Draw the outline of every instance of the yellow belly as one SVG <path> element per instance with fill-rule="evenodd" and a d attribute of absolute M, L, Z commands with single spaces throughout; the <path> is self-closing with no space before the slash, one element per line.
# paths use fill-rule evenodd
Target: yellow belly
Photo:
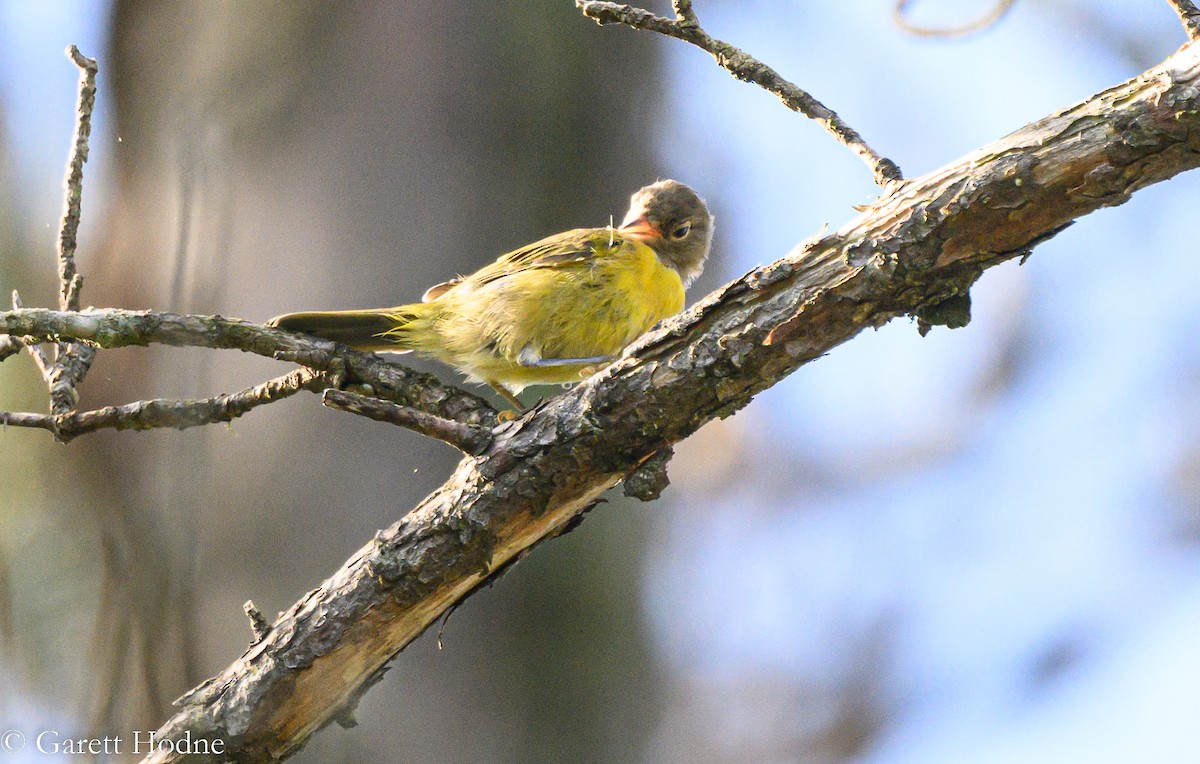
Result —
<path fill-rule="evenodd" d="M 517 392 L 528 385 L 577 382 L 589 363 L 552 367 L 528 365 L 531 361 L 612 356 L 660 320 L 678 312 L 684 307 L 684 288 L 678 273 L 662 264 L 652 250 L 639 242 L 626 240 L 588 262 L 562 267 L 534 267 L 479 285 L 467 282 L 435 301 L 441 304 L 428 328 L 437 335 L 436 347 L 416 347 L 463 371 L 476 381 L 499 383 Z"/>

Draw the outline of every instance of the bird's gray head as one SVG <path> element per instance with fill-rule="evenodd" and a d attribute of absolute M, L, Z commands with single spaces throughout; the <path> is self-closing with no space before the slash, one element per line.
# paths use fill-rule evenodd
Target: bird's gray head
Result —
<path fill-rule="evenodd" d="M 663 263 L 676 271 L 687 287 L 701 272 L 710 249 L 714 228 L 714 220 L 705 203 L 690 187 L 673 180 L 661 180 L 632 194 L 630 208 L 620 228 L 621 233 L 642 241 L 653 249 Z"/>

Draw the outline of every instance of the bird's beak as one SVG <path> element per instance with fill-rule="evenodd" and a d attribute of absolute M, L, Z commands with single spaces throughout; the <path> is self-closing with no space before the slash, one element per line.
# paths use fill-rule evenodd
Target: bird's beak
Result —
<path fill-rule="evenodd" d="M 647 243 L 652 240 L 661 240 L 663 237 L 661 232 L 646 220 L 645 216 L 640 216 L 631 220 L 627 218 L 618 230 L 623 234 Z"/>

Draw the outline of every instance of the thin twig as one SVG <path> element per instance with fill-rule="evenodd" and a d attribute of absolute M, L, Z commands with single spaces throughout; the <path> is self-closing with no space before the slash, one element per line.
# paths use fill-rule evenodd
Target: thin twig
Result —
<path fill-rule="evenodd" d="M 0 411 L 0 430 L 10 427 L 39 428 L 54 432 L 54 417 L 46 414 L 27 412 L 14 412 Z"/>
<path fill-rule="evenodd" d="M 8 334 L 0 333 L 0 362 L 18 353 L 27 347 L 25 343 L 21 342 L 18 338 Z M 35 344 L 29 348 L 31 354 L 45 377 L 47 372 L 45 370 L 48 365 L 48 360 L 43 349 Z M 23 306 L 18 291 L 14 289 L 11 296 L 13 308 L 20 310 Z"/>
<path fill-rule="evenodd" d="M 861 136 L 835 113 L 801 88 L 780 76 L 774 69 L 736 47 L 710 36 L 699 24 L 690 0 L 674 0 L 675 19 L 665 18 L 643 9 L 601 0 L 576 0 L 576 4 L 583 14 L 602 25 L 617 23 L 643 30 L 651 31 L 690 43 L 710 53 L 719 64 L 739 80 L 756 84 L 779 97 L 788 108 L 818 122 L 840 142 L 856 153 L 871 169 L 877 184 L 887 186 L 903 179 L 901 171 L 894 162 L 878 154 L 865 143 Z"/>
<path fill-rule="evenodd" d="M 479 455 L 490 445 L 492 438 L 491 430 L 447 419 L 382 400 L 337 389 L 326 389 L 322 397 L 322 403 L 328 407 L 367 417 L 374 420 L 391 423 L 440 440 L 458 449 L 468 455 Z"/>
<path fill-rule="evenodd" d="M 80 68 L 79 96 L 73 148 L 68 162 L 65 183 L 67 191 L 58 245 L 58 254 L 60 285 L 60 307 L 64 310 L 79 310 L 81 284 L 74 259 L 81 216 L 83 166 L 89 155 L 88 141 L 91 133 L 91 120 L 96 98 L 96 78 L 98 67 L 96 60 L 83 56 L 75 45 L 67 47 L 67 56 Z"/>
<path fill-rule="evenodd" d="M 1175 10 L 1183 24 L 1188 37 L 1191 41 L 1196 41 L 1200 40 L 1200 10 L 1192 0 L 1166 0 Z"/>
<path fill-rule="evenodd" d="M 0 412 L 0 424 L 49 430 L 61 441 L 66 442 L 80 435 L 103 429 L 128 430 L 142 430 L 160 428 L 184 429 L 196 426 L 231 421 L 258 406 L 288 397 L 302 390 L 319 391 L 337 382 L 326 373 L 302 368 L 255 386 L 230 394 L 223 394 L 197 400 L 157 399 L 145 400 L 83 412 L 69 412 L 60 416 L 20 412 Z"/>
<path fill-rule="evenodd" d="M 902 30 L 912 35 L 928 37 L 948 37 L 961 36 L 984 30 L 998 22 L 1013 6 L 1016 0 L 998 0 L 991 10 L 985 15 L 975 20 L 958 26 L 948 27 L 931 27 L 913 23 L 909 21 L 905 13 L 912 0 L 896 0 L 892 14 L 893 22 Z"/>
<path fill-rule="evenodd" d="M 112 309 L 90 309 L 79 312 L 66 312 L 43 309 L 0 311 L 0 331 L 22 339 L 56 341 L 65 338 L 79 340 L 104 348 L 160 344 L 218 349 L 236 349 L 345 376 L 345 381 L 369 384 L 377 396 L 455 421 L 490 427 L 496 423 L 496 411 L 487 401 L 477 395 L 439 381 L 436 376 L 390 362 L 376 354 L 357 351 L 325 340 L 226 317 Z"/>
<path fill-rule="evenodd" d="M 38 343 L 24 344 L 17 339 L 6 335 L 18 348 L 25 347 L 33 359 L 45 381 L 49 384 L 53 370 L 53 363 L 49 358 L 45 350 Z M 23 305 L 18 291 L 14 289 L 12 293 L 12 304 L 14 309 L 22 309 Z"/>
<path fill-rule="evenodd" d="M 83 277 L 76 271 L 75 256 L 81 212 L 83 165 L 88 160 L 92 113 L 95 107 L 97 62 L 82 55 L 75 45 L 70 45 L 65 52 L 80 70 L 79 97 L 73 147 L 68 161 L 65 181 L 66 195 L 58 245 L 58 265 L 60 284 L 60 309 L 74 311 L 79 309 Z M 77 385 L 83 381 L 94 359 L 95 349 L 76 343 L 59 344 L 54 367 L 47 380 L 50 386 L 51 414 L 60 417 L 73 409 L 78 401 Z"/>

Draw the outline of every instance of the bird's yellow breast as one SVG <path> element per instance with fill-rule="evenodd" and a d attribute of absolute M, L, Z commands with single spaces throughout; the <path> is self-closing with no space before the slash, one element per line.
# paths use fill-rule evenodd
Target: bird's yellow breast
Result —
<path fill-rule="evenodd" d="M 677 272 L 663 265 L 651 247 L 604 229 L 568 233 L 581 237 L 590 250 L 580 257 L 542 266 L 536 262 L 503 275 L 468 280 L 436 301 L 443 304 L 431 328 L 439 335 L 429 353 L 463 369 L 476 379 L 496 381 L 516 389 L 532 384 L 575 382 L 587 364 L 554 368 L 531 366 L 529 361 L 614 355 L 657 322 L 682 310 L 685 301 L 683 284 Z"/>

